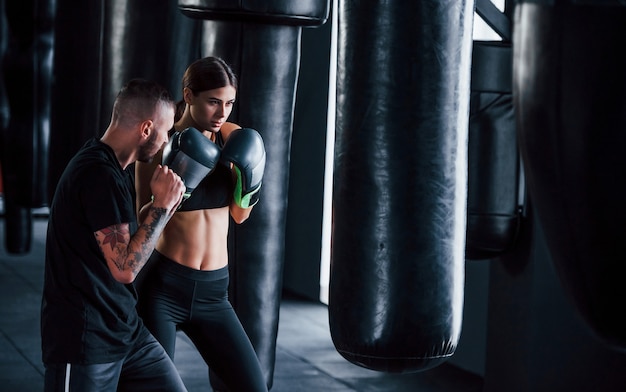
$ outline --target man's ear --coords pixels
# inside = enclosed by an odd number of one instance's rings
[[[145,121],[141,122],[140,127],[141,137],[144,139],[148,139],[150,136],[152,132],[154,132],[153,124],[153,120],[143,120]]]

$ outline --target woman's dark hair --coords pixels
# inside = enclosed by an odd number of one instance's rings
[[[238,84],[237,78],[232,69],[224,60],[218,57],[209,56],[195,61],[186,69],[182,79],[182,89],[189,88],[194,95],[204,91],[230,86],[234,87],[236,91]],[[177,106],[176,121],[180,118],[185,108],[185,103],[182,99]]]

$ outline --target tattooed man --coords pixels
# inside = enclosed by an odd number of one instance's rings
[[[121,89],[114,103],[110,124],[101,138],[88,140],[68,164],[58,183],[50,209],[46,246],[45,272],[41,316],[42,358],[46,368],[45,391],[186,391],[181,379],[168,355],[143,324],[136,311],[137,296],[132,283],[148,259],[162,230],[181,201],[185,187],[179,176],[165,166],[158,165],[151,178],[150,185],[154,202],[143,220],[138,223],[135,211],[134,179],[129,168],[136,161],[149,162],[168,140],[168,131],[172,128],[175,108],[173,100],[164,88],[150,81],[132,80]]]

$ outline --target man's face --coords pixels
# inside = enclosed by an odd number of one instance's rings
[[[137,160],[141,162],[151,162],[158,151],[162,149],[169,139],[168,134],[169,130],[173,127],[174,119],[174,109],[170,107],[158,109],[152,124],[151,132],[144,144],[140,146]]]

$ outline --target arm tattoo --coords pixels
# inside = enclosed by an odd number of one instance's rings
[[[146,232],[146,236],[144,242],[139,245],[141,245],[141,249],[129,254],[127,265],[133,272],[136,275],[148,259],[154,248],[155,234],[160,233],[159,229],[162,225],[167,214],[167,209],[161,208],[150,207],[150,212],[149,212],[153,219],[149,224],[142,224],[141,226]]]
[[[123,227],[119,225],[115,225],[110,228],[106,228],[102,230],[104,237],[102,245],[106,244],[110,244],[112,250],[116,249],[118,244],[125,244],[124,237],[126,235],[129,233],[126,227]]]
[[[167,209],[151,207],[149,212],[152,219],[148,224],[142,223],[141,227],[145,232],[145,236],[140,243],[135,242],[130,237],[129,228],[127,224],[117,224],[101,230],[95,234],[97,243],[105,254],[111,261],[118,271],[122,271],[130,270],[136,276],[140,270],[147,261],[154,248],[156,240],[161,231],[162,227],[167,221],[168,213]],[[110,247],[111,251],[106,251],[104,247],[107,243]],[[129,239],[137,245],[133,246],[129,243]]]
[[[127,242],[130,237],[130,234],[128,226],[124,224],[118,224],[105,228],[95,233],[96,240],[105,256],[111,260],[118,270],[123,271],[125,268],[124,257],[127,247]],[[106,243],[110,246],[111,252],[107,252],[105,248]]]
[[[153,219],[151,223],[146,225],[147,224],[142,224],[142,226],[146,231],[146,240],[149,241],[151,240],[154,234],[162,223],[163,218],[167,215],[167,209],[164,208],[150,207],[149,213]]]

